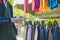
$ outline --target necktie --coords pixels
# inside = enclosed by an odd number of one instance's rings
[[[32,11],[34,11],[35,7],[35,2],[36,1],[32,0]]]
[[[45,40],[45,30],[43,26],[42,29],[42,40]]]
[[[58,28],[58,40],[60,40],[60,25]]]
[[[37,26],[39,25],[36,25],[35,34],[34,40],[37,40],[38,32]]]
[[[39,12],[40,2],[40,0],[35,0],[35,12]]]
[[[42,40],[42,30],[40,28],[40,40]]]
[[[38,36],[37,40],[40,40],[40,26],[38,26],[38,35],[37,38]]]
[[[24,36],[24,40],[28,40],[26,39],[27,37],[27,30],[28,32],[27,28],[27,24],[25,27]]]
[[[32,26],[32,40],[34,40],[34,37],[35,33],[33,32],[35,32],[34,28],[36,27]]]
[[[39,12],[42,12],[43,10],[43,0],[40,0],[40,3]]]
[[[52,40],[52,31],[50,27],[49,30],[49,40]]]
[[[43,0],[43,8],[44,10],[48,10],[48,0]]]
[[[48,31],[46,27],[45,28],[45,40],[48,40]]]
[[[32,38],[31,39],[32,35],[32,29],[30,24],[28,27],[28,29],[27,40],[31,40]]]
[[[24,12],[27,13],[28,13],[29,9],[28,8],[28,0],[24,0]]]
[[[53,40],[58,40],[58,35],[57,26],[54,26],[53,29]]]
[[[58,2],[59,1],[55,0],[53,1],[52,2],[52,8],[57,8],[58,4]]]
[[[58,7],[58,0],[48,0],[49,4],[49,6],[52,10],[53,9]]]

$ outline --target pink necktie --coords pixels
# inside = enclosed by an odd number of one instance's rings
[[[49,28],[49,40],[52,40],[52,35],[51,28]]]
[[[32,11],[34,11],[35,7],[35,2],[36,1],[32,0]]]
[[[28,13],[29,9],[28,8],[28,0],[24,0],[24,12],[27,13]]]

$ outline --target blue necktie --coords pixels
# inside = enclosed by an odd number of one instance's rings
[[[46,27],[44,25],[42,28],[42,40],[47,40],[47,34]]]
[[[52,32],[53,36],[52,34],[53,38],[51,39],[55,40],[58,40],[58,35],[57,26],[54,26],[53,29],[53,34]]]
[[[58,6],[58,0],[48,0],[49,6],[51,9],[57,8]]]

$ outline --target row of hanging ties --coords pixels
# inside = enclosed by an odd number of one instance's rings
[[[50,20],[48,23],[48,28],[46,28],[46,26],[45,21],[42,21],[41,24],[41,26],[39,22],[35,23],[35,33],[34,40],[40,40],[38,39],[43,40],[58,40],[58,32],[57,27],[58,29],[58,24],[56,20],[55,20],[53,24],[52,23]],[[40,33],[40,34],[39,35],[39,33]]]
[[[58,29],[58,24],[56,20],[52,23],[50,20],[48,23],[48,40],[58,40],[58,31],[57,27]]]
[[[48,9],[54,9],[58,7],[58,0],[32,0],[32,11],[36,12],[40,12],[44,10],[47,10],[48,12]],[[29,0],[24,0],[24,11],[25,13],[29,13]]]
[[[50,20],[48,23],[48,28],[46,28],[46,25],[44,20],[43,22],[42,20],[41,25],[39,21],[35,22],[37,21],[35,21],[33,26],[32,21],[27,22],[26,25],[26,29],[25,34],[26,32],[25,39],[23,40],[58,40],[58,30],[57,32],[58,25],[57,27],[58,24],[56,20],[55,20],[53,24],[52,23]]]

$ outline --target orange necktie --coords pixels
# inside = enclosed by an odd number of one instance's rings
[[[43,10],[43,0],[40,0],[40,5],[39,12],[42,12]]]
[[[48,10],[48,0],[43,0],[43,9]]]

